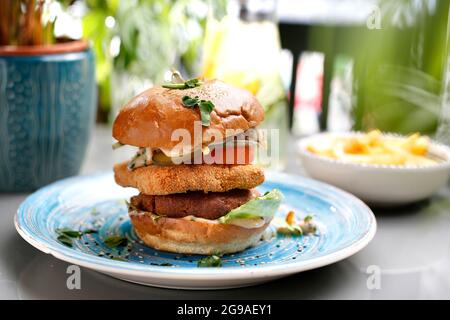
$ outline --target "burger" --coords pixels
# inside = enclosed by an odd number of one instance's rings
[[[113,124],[113,137],[118,141],[113,147],[125,145],[137,147],[136,153],[130,160],[114,165],[115,182],[121,186],[136,188],[140,193],[131,198],[128,205],[129,215],[136,234],[148,246],[158,250],[178,253],[212,255],[238,252],[256,244],[271,221],[282,199],[281,193],[276,189],[262,194],[254,188],[264,182],[264,173],[261,167],[253,164],[256,148],[261,143],[256,126],[264,120],[264,110],[254,96],[246,90],[234,87],[218,80],[191,79],[153,87],[136,96],[121,109]]]

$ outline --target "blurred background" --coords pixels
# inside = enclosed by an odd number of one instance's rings
[[[178,69],[185,78],[197,77],[218,78],[249,90],[256,95],[267,111],[263,127],[280,129],[281,141],[286,143],[288,135],[301,136],[324,130],[338,131],[380,129],[384,131],[403,133],[419,132],[433,136],[445,143],[450,143],[450,24],[450,1],[446,0],[221,0],[128,0],[3,0],[0,5],[0,47],[9,48],[10,54],[19,47],[30,46],[45,47],[82,40],[87,41],[95,58],[95,117],[97,123],[110,123],[120,107],[136,94],[153,85],[170,79],[170,68]]]

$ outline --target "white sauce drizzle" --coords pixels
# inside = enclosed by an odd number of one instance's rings
[[[258,217],[260,218],[237,219],[231,220],[228,224],[234,225],[248,229],[259,228],[271,220],[266,218]],[[213,220],[197,217],[190,215],[179,219],[190,221],[195,221],[213,224],[221,224],[217,219]],[[138,216],[141,215],[148,215],[152,218],[157,219],[162,218],[165,216],[160,216],[156,214],[149,212],[138,210],[130,210],[130,215]]]

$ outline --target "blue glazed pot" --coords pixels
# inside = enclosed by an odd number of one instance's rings
[[[49,54],[14,55],[10,53],[3,55],[0,51],[0,191],[30,191],[67,176],[76,175],[81,167],[94,121],[96,102],[96,88],[94,70],[94,59],[92,51],[87,48],[81,51]]]

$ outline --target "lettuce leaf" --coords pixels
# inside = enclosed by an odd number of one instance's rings
[[[262,196],[253,199],[244,204],[239,207],[232,210],[224,216],[218,219],[220,223],[229,223],[236,219],[247,219],[258,218],[273,217],[283,199],[282,193],[279,190],[275,189],[269,192],[268,192]]]

